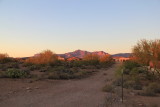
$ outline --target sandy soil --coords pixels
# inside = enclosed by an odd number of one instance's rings
[[[102,70],[91,76],[87,78],[76,80],[40,80],[36,81],[25,79],[0,79],[0,106],[3,107],[101,107],[103,106],[105,101],[106,93],[102,92],[102,89],[105,85],[107,81],[109,82],[113,78],[114,72],[114,71],[118,65],[116,63],[115,65],[107,70]]]

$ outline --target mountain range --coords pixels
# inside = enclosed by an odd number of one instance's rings
[[[126,57],[126,58],[131,56],[131,53],[119,53],[117,54],[113,54],[112,57]]]
[[[103,51],[97,51],[91,52],[83,50],[75,50],[77,51],[70,52],[63,54],[58,54],[58,56],[65,58],[69,58],[73,57],[82,58],[87,54],[92,54],[90,53],[95,54],[96,54],[100,56],[108,55],[110,54]],[[117,57],[128,57],[132,54],[128,53],[119,53],[121,54],[116,54],[110,56]]]

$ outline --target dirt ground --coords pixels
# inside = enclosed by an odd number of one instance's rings
[[[95,73],[95,74],[87,78],[80,79],[74,80],[44,80],[22,79],[0,79],[0,107],[106,107],[106,100],[108,96],[112,96],[112,94],[103,92],[102,89],[107,83],[109,84],[114,78],[114,72],[120,64],[116,64],[106,70],[105,69]],[[153,102],[153,104],[158,104],[156,103],[160,101],[160,97],[144,97],[133,95],[133,93],[129,94],[130,93],[129,91],[126,97],[127,98],[128,97],[127,101],[129,98],[132,103],[136,103],[140,106],[143,107],[144,105],[144,101],[145,101],[149,104]],[[122,105],[118,103],[116,104],[120,105],[116,107],[121,107]],[[141,105],[138,103],[142,103],[142,105]],[[123,106],[128,107],[124,105],[123,103]],[[154,107],[158,107],[160,106],[156,106]],[[146,106],[149,107],[151,106]]]

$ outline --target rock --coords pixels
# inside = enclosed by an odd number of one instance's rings
[[[27,87],[26,90],[31,90],[31,88],[29,87]]]
[[[35,89],[39,89],[39,87],[35,87]]]
[[[31,92],[31,90],[27,90],[27,92]]]

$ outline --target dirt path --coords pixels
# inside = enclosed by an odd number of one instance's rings
[[[27,81],[29,80],[14,80],[14,81],[10,79],[0,79],[0,106],[3,107],[103,107],[103,105],[105,101],[106,93],[102,92],[102,87],[104,87],[106,83],[110,81],[113,77],[115,69],[117,68],[118,64],[115,64],[115,65],[107,70],[103,70],[87,78],[78,80],[46,80],[38,81],[31,83]]]

